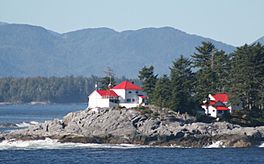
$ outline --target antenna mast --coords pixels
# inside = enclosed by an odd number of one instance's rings
[[[111,88],[112,84],[112,79],[114,75],[112,68],[108,66],[106,70],[103,72],[107,75],[105,76],[108,76],[110,80],[109,83],[108,87]]]

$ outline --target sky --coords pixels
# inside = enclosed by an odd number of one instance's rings
[[[118,31],[133,30],[150,27],[159,27],[170,26],[188,33],[210,38],[229,44],[236,46],[240,46],[246,43],[250,44],[264,35],[264,0],[41,0],[0,0],[0,22],[29,24],[41,26],[48,29],[56,32],[63,33],[86,28],[108,27]]]

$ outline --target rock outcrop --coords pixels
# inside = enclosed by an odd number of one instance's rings
[[[54,139],[58,139],[61,142],[101,143],[119,144],[121,143],[168,146],[199,147],[205,147],[210,145],[215,142],[220,142],[222,147],[247,147],[257,145],[264,140],[264,127],[243,127],[225,122],[207,123],[196,122],[195,118],[186,114],[184,115],[166,110],[158,110],[154,108],[149,109],[146,111],[136,109],[116,108],[99,108],[97,109],[89,109],[78,112],[69,113],[61,120],[46,121],[46,122],[31,126],[26,129],[19,130],[4,134],[0,134],[0,141],[6,139],[14,139],[28,140],[43,139],[47,137]]]

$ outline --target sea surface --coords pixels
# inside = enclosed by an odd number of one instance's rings
[[[21,141],[9,140],[0,142],[0,164],[10,163],[19,164],[28,164],[35,163],[39,164],[54,163],[117,163],[182,163],[203,163],[201,164],[222,163],[226,164],[233,163],[255,163],[260,164],[264,163],[264,144],[258,147],[250,148],[217,148],[217,144],[214,145],[215,148],[186,148],[164,147],[153,147],[136,145],[122,144],[118,145],[100,144],[63,143],[60,143],[47,137],[45,140],[27,141]],[[44,120],[62,119],[67,113],[77,111],[86,108],[87,104],[59,104],[39,105],[21,104],[19,105],[0,105],[0,127],[1,132],[5,132],[16,129],[25,127],[31,124],[35,124],[46,121]]]
[[[0,105],[0,132],[3,131],[19,128],[22,128],[27,126],[31,124],[35,124],[39,122],[43,122],[46,120],[58,119],[62,119],[67,113],[72,112],[78,111],[86,108],[88,104],[82,103],[84,104],[38,104],[34,105],[28,104],[3,105]]]

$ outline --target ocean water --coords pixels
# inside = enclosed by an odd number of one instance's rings
[[[100,144],[63,143],[60,143],[47,137],[45,140],[25,141],[7,140],[0,142],[0,164],[10,163],[19,164],[32,164],[36,163],[40,164],[53,163],[121,163],[198,163],[206,164],[217,163],[223,163],[227,164],[232,163],[255,163],[259,164],[264,163],[264,142],[261,146],[252,148],[186,148],[164,147],[153,147],[136,145],[122,144],[118,145]],[[6,131],[24,127],[30,124],[34,124],[56,118],[60,119],[69,112],[73,111],[77,111],[86,107],[86,104],[51,104],[49,105],[5,105],[0,106],[0,125],[2,125],[2,131]],[[217,147],[217,143],[215,143],[210,147]]]
[[[83,103],[84,104],[41,104],[35,105],[27,104],[5,105],[0,105],[0,132],[19,128],[23,128],[28,126],[31,124],[36,124],[39,122],[43,122],[46,120],[51,120],[56,118],[58,119],[62,119],[67,113],[81,110],[86,108],[87,104]]]
[[[236,164],[253,163],[260,164],[264,162],[264,150],[260,148],[232,149],[227,148],[223,149],[207,149],[175,148],[107,148],[101,147],[94,148],[76,148],[54,149],[46,149],[12,150],[0,150],[0,163],[12,163],[17,164],[26,163],[24,164],[37,163],[39,164],[44,163],[112,163],[147,163],[151,164],[156,163],[184,163],[182,164],[191,163],[199,163],[203,164],[208,163],[208,164],[215,163],[222,163],[227,164],[232,163]]]

